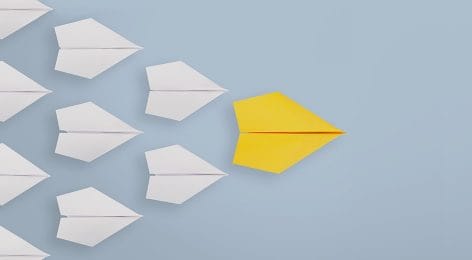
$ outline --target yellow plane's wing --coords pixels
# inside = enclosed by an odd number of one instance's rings
[[[234,102],[234,108],[240,131],[241,132],[330,132],[343,132],[340,130],[286,96],[279,92],[275,92]]]
[[[340,135],[341,134],[284,134],[270,133],[266,134],[252,133],[241,133],[237,145],[234,157],[233,163],[238,165],[274,173],[281,173],[287,169],[300,161],[310,154],[319,149]]]

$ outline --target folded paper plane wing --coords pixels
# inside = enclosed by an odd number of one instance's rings
[[[124,206],[116,201],[97,190],[93,188],[87,188],[78,191],[58,196],[57,199],[60,213],[62,217],[59,226],[57,236],[58,238],[81,244],[92,247],[121,230],[141,217],[142,216]]]
[[[51,92],[15,69],[3,61],[0,61],[0,122],[4,122],[36,101],[45,95]]]
[[[0,39],[3,39],[20,29],[37,19],[51,10],[53,10],[47,6],[36,0],[0,0]]]
[[[60,109],[56,111],[57,118],[60,131],[56,148],[56,153],[88,162],[92,161],[141,133],[140,131],[133,128],[98,106],[91,102],[81,104]]]
[[[304,158],[322,147],[333,140],[344,132],[324,120],[281,93],[277,92],[268,94],[234,102],[234,108],[240,131],[239,138],[234,157],[235,164],[274,173],[281,173]]]
[[[146,198],[156,200],[177,204],[181,204],[200,192],[226,175],[226,174],[179,145],[174,145],[146,152],[146,157],[149,169],[150,176],[148,189]]]
[[[0,144],[0,205],[4,205],[8,202],[45,179],[50,176],[17,153],[6,145],[4,144]]]
[[[40,260],[44,259],[49,256],[48,254],[35,247],[29,243],[5,228],[0,225],[0,260]]]
[[[103,25],[93,19],[87,19],[55,27],[55,31],[60,49],[58,55],[55,69],[67,73],[91,79],[98,75],[142,48],[131,42],[115,32]]]
[[[146,68],[150,89],[146,111],[147,114],[153,115],[180,121],[184,119],[210,102],[227,91],[183,62],[179,61],[170,63],[148,67]]]

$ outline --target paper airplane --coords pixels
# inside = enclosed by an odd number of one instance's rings
[[[146,110],[146,114],[154,115],[179,121],[184,119],[210,102],[227,91],[183,62],[179,61],[150,67],[146,68],[150,89]]]
[[[0,39],[3,39],[20,29],[37,19],[51,10],[53,10],[47,6],[36,0],[0,0]]]
[[[5,228],[0,225],[0,260],[40,260],[44,259],[50,255],[40,250],[21,238]]]
[[[57,196],[57,200],[61,217],[57,235],[57,238],[92,247],[121,230],[135,221],[142,217],[142,216],[131,210],[99,191],[91,187],[85,189]]]
[[[2,143],[0,146],[0,206],[4,205],[8,202],[50,176],[17,153],[6,145]]]
[[[57,144],[55,153],[88,162],[92,161],[134,137],[142,133],[128,125],[103,109],[91,102],[88,102],[56,110],[57,117],[60,131]]]
[[[189,151],[178,145],[174,145],[150,151],[145,153],[150,175],[149,184],[146,198],[149,199],[178,204],[182,204],[189,199],[223,177],[227,175],[221,171]]]
[[[0,61],[0,122],[4,122],[36,101],[45,95],[51,92],[13,68],[3,61]]]
[[[60,49],[58,53],[55,69],[59,71],[90,79],[95,77],[126,58],[142,48],[131,42],[115,32],[103,25],[93,19],[89,18],[75,22],[55,27],[55,31]]]
[[[344,133],[324,120],[281,93],[275,92],[234,102],[234,107],[240,133],[234,157],[234,164],[270,172],[275,173],[281,173],[334,139]]]

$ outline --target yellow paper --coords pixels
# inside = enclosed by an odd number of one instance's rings
[[[343,133],[343,132],[281,93],[277,92],[234,102],[234,107],[240,131],[240,134],[233,161],[235,164],[274,173],[281,173],[304,158],[322,147]]]

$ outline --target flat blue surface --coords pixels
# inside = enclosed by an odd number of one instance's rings
[[[470,1],[366,1],[219,1],[43,0],[55,10],[0,43],[0,57],[53,92],[0,126],[0,139],[53,176],[0,209],[0,224],[52,255],[49,259],[190,259],[199,260],[240,259],[415,260],[471,259],[472,212],[470,187],[472,167],[470,161],[472,44]],[[273,175],[232,165],[232,156],[238,132],[231,101],[276,90],[283,92],[348,133],[280,176]],[[95,18],[145,49],[91,81],[54,71],[58,46],[52,27],[90,17]],[[95,161],[88,163],[53,154],[58,132],[55,109],[87,101],[94,102],[145,133]],[[55,238],[59,217],[55,196],[89,186],[93,186],[143,215],[142,219],[94,248],[89,248]],[[176,60],[185,61],[230,91],[197,113],[180,123],[144,114],[148,88],[144,67]],[[231,175],[181,206],[145,200],[148,175],[144,152],[172,144],[180,144]]]

